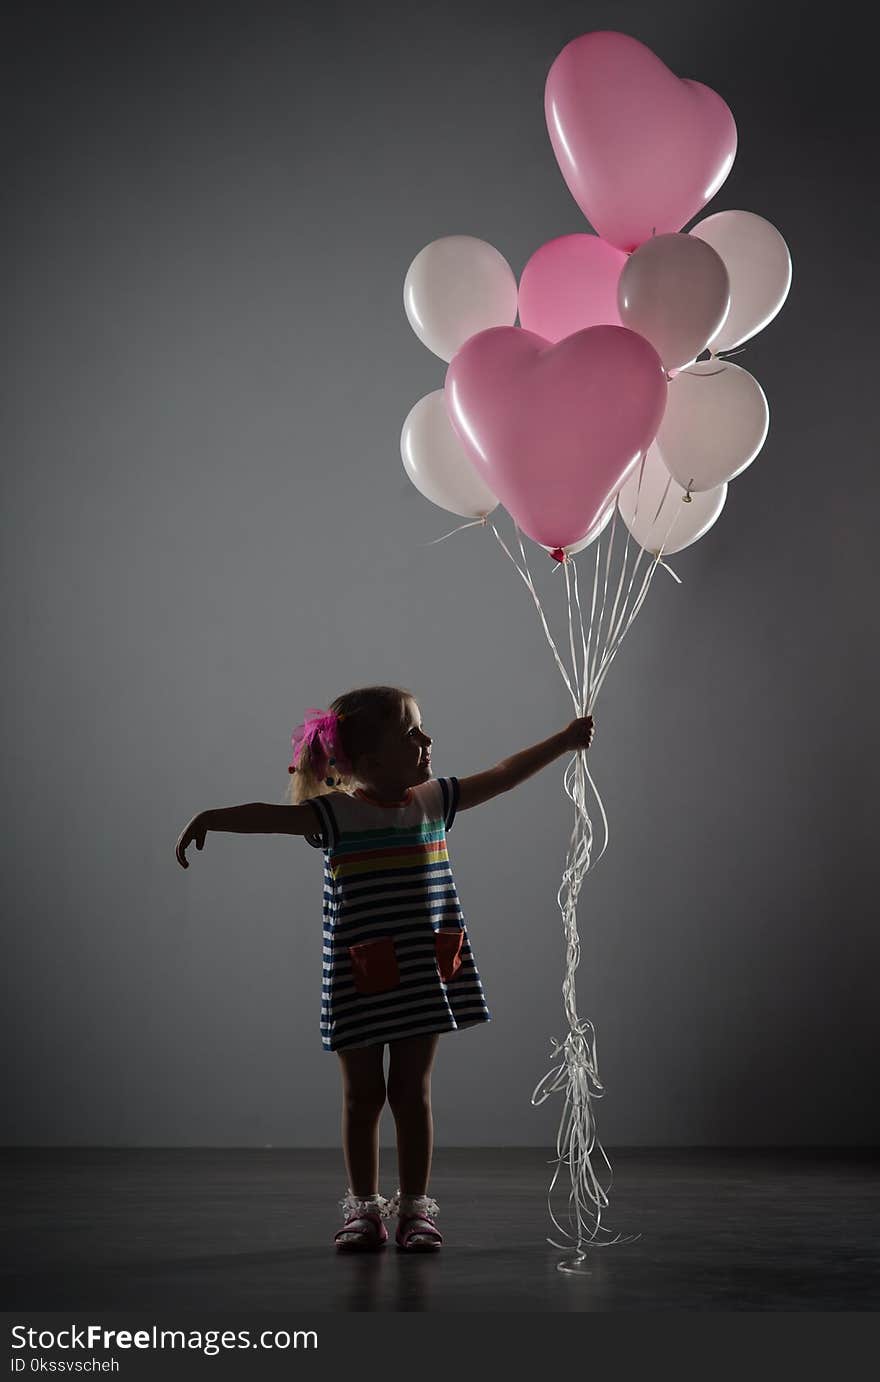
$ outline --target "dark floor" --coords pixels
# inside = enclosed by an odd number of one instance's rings
[[[642,1233],[636,1243],[592,1250],[589,1275],[570,1276],[555,1269],[564,1255],[548,1244],[547,1192],[553,1171],[547,1149],[436,1149],[430,1190],[439,1203],[445,1245],[437,1255],[402,1254],[391,1245],[378,1255],[337,1256],[331,1238],[341,1223],[337,1203],[345,1191],[340,1150],[17,1149],[3,1152],[4,1310],[280,1310],[317,1311],[580,1312],[624,1310],[876,1311],[880,1306],[877,1211],[879,1154],[871,1151],[609,1150],[615,1181],[603,1222],[616,1231]],[[394,1191],[394,1151],[382,1149],[383,1194]]]

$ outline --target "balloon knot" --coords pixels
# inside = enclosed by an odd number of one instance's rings
[[[550,552],[550,556],[558,563],[564,563],[567,559],[566,554],[561,547],[557,547]]]

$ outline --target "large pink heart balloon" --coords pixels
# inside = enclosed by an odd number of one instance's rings
[[[476,334],[454,355],[446,374],[445,396],[452,423],[479,474],[521,527],[536,542],[555,549],[576,542],[598,519],[654,438],[662,421],[667,395],[666,375],[656,351],[643,337],[624,327],[608,325],[582,329],[554,345],[522,328],[498,327]]]
[[[599,30],[572,40],[559,54],[550,68],[545,89],[545,111],[551,143],[566,183],[591,225],[601,237],[629,253],[655,233],[677,231],[715,195],[729,174],[736,153],[737,135],[732,113],[720,96],[702,83],[676,77],[648,47],[625,34]]]

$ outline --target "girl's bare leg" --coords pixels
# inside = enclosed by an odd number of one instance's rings
[[[426,1194],[430,1174],[433,1146],[433,1127],[431,1103],[431,1070],[439,1037],[438,1032],[421,1037],[403,1038],[389,1042],[390,1055],[387,1096],[396,1124],[400,1192],[405,1195],[418,1196]]]
[[[371,1046],[337,1052],[340,1060],[343,1085],[342,1141],[349,1186],[354,1195],[365,1197],[378,1193],[379,1150],[379,1122],[386,1099],[386,1089],[383,1060],[384,1043]]]

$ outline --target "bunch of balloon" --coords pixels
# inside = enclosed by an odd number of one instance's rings
[[[737,137],[733,116],[720,96],[702,83],[678,77],[646,46],[626,34],[602,31],[576,37],[556,56],[545,82],[545,116],[552,148],[565,181],[592,230],[551,239],[534,252],[517,282],[507,261],[492,245],[463,235],[436,240],[418,253],[406,276],[403,303],[417,336],[448,364],[444,388],[417,402],[402,428],[401,453],[410,480],[431,501],[484,527],[500,501],[515,523],[521,564],[491,522],[492,531],[528,589],[577,716],[591,715],[606,675],[665,558],[693,544],[712,527],[724,507],[729,483],[758,456],[768,432],[768,402],[757,380],[726,356],[764,328],[780,310],[791,284],[791,257],[779,230],[755,213],[727,209],[682,230],[721,188],[735,160]],[[531,1096],[536,1105],[558,1090],[564,1093],[555,1172],[548,1194],[550,1218],[574,1252],[558,1264],[563,1271],[589,1271],[588,1249],[614,1242],[600,1220],[609,1198],[592,1161],[598,1156],[612,1170],[597,1138],[594,1101],[602,1095],[593,1025],[576,1013],[575,975],[580,953],[576,907],[583,879],[608,847],[607,817],[582,752],[565,769],[564,786],[576,817],[558,898],[567,942],[567,967],[563,990],[568,1035],[554,1046],[554,1064]],[[523,534],[539,545],[565,575],[569,662],[554,640],[526,557]],[[593,547],[592,592],[585,622],[574,555]],[[562,1166],[569,1168],[568,1232],[553,1213],[553,1193]],[[601,814],[604,842],[595,854],[590,799]]]

